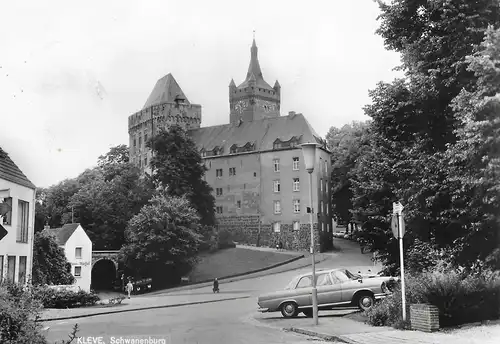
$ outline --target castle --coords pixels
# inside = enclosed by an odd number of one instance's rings
[[[254,39],[251,48],[250,65],[245,79],[238,87],[232,79],[229,85],[229,124],[206,127],[201,127],[201,105],[190,102],[172,75],[168,74],[157,82],[142,110],[128,117],[128,124],[130,161],[145,172],[152,173],[149,164],[151,153],[145,146],[146,141],[157,133],[159,128],[165,128],[173,124],[178,124],[187,130],[196,144],[207,168],[206,181],[212,186],[216,203],[216,211],[219,230],[223,228],[232,231],[235,242],[269,246],[279,241],[283,244],[285,249],[308,250],[310,243],[310,232],[309,215],[306,210],[309,205],[309,177],[303,163],[301,143],[314,142],[319,144],[316,154],[316,166],[313,173],[313,223],[316,239],[316,250],[324,251],[332,246],[332,215],[330,207],[330,180],[331,166],[330,153],[326,147],[326,143],[314,130],[302,114],[291,112],[286,116],[280,115],[281,87],[277,80],[272,88],[264,79],[258,59],[258,49]]]

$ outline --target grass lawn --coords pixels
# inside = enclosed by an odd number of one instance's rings
[[[295,257],[294,255],[240,248],[234,248],[224,249],[211,254],[207,253],[200,256],[200,260],[198,264],[189,275],[191,282],[196,282],[223,277],[267,267],[287,260]]]

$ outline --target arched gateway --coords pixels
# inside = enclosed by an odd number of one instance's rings
[[[118,275],[119,264],[118,263],[118,255],[119,251],[92,251],[92,264],[91,275],[92,273],[91,285],[92,289],[97,290],[110,290],[113,288],[113,284],[119,276]]]

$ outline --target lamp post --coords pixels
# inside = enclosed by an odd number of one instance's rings
[[[311,237],[310,244],[311,242],[310,251],[312,259],[312,295],[313,317],[314,325],[318,325],[318,311],[317,292],[316,283],[315,260],[314,238],[313,219],[313,208],[312,173],[313,173],[316,160],[316,148],[320,146],[316,143],[306,143],[299,145],[302,149],[306,171],[309,173],[309,190],[310,212],[310,231]]]

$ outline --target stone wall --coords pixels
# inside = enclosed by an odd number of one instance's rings
[[[227,230],[232,233],[233,241],[243,244],[270,247],[274,247],[279,242],[283,243],[283,248],[287,250],[302,251],[309,251],[310,247],[310,224],[301,224],[299,230],[293,230],[293,223],[281,223],[279,232],[274,231],[271,224],[261,224],[259,233],[259,227],[260,215],[242,215],[240,216],[218,217],[218,230]],[[318,228],[318,224],[314,222],[313,226],[315,235],[315,252],[323,252],[331,247],[331,237],[328,244],[329,235],[320,235]]]

